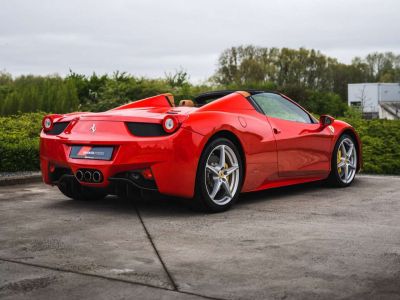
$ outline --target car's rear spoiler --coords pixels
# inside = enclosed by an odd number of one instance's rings
[[[124,105],[115,108],[110,110],[117,110],[134,108],[147,107],[174,107],[175,105],[174,100],[174,96],[170,93],[164,93],[166,94],[161,94],[159,95],[128,103]]]

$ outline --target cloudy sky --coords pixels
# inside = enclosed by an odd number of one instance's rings
[[[344,62],[350,62],[353,56],[362,56],[373,51],[393,51],[400,54],[400,0],[394,0],[187,0],[35,0],[0,0],[0,69],[15,74],[67,74],[70,70],[82,73],[108,73],[118,70],[138,75],[154,77],[182,68],[188,71],[193,81],[204,80],[214,72],[218,56],[224,49],[234,45],[251,44],[268,47],[304,47],[317,49]]]

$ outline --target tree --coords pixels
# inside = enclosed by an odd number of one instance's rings
[[[190,77],[188,73],[184,69],[180,68],[179,70],[175,70],[175,73],[165,73],[165,79],[168,84],[172,87],[181,87],[190,83],[189,82]]]
[[[400,55],[396,55],[392,52],[387,52],[383,53],[373,52],[375,53],[368,54],[363,61],[368,67],[369,76],[373,81],[378,82],[399,82],[400,80],[399,74],[400,66]]]

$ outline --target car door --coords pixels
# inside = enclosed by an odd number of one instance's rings
[[[261,93],[252,96],[253,99],[266,115],[269,122],[272,127],[277,146],[278,166],[278,172],[280,177],[290,178],[321,176],[328,175],[330,168],[330,152],[333,134],[330,128],[321,126],[305,111],[300,106],[278,94],[272,93]]]

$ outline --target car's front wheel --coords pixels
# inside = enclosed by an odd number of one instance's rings
[[[208,144],[205,148],[201,156],[199,163],[196,181],[196,193],[194,201],[197,209],[205,210],[209,212],[219,212],[227,210],[234,204],[238,197],[241,189],[243,174],[243,168],[241,156],[235,144],[225,138],[217,138]]]
[[[350,185],[353,181],[355,177],[357,170],[357,151],[355,142],[353,138],[347,134],[343,134],[338,140],[335,146],[332,157],[331,166],[331,172],[328,180],[332,185],[341,187],[345,187]]]

